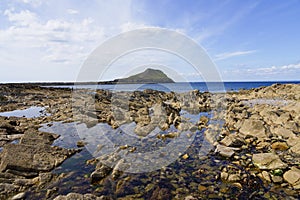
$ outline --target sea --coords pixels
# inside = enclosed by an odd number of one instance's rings
[[[261,82],[188,82],[166,83],[162,83],[140,84],[105,84],[97,85],[81,84],[59,85],[45,86],[48,87],[61,88],[84,89],[102,89],[114,91],[142,91],[146,89],[150,89],[167,92],[171,91],[180,93],[189,91],[194,90],[198,90],[201,92],[209,92],[216,93],[232,91],[240,91],[238,90],[257,88],[266,86],[270,86],[274,84],[287,84],[289,83],[300,84],[300,81],[269,81],[265,82],[259,81]]]

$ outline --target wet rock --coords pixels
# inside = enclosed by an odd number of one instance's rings
[[[199,125],[206,126],[208,123],[209,119],[205,116],[201,116],[199,120]]]
[[[77,142],[77,147],[83,147],[87,144],[85,142],[80,140],[80,141]]]
[[[296,168],[297,167],[292,167],[289,171],[285,172],[283,176],[284,180],[288,182],[290,184],[296,189],[300,189],[300,169]]]
[[[198,199],[194,197],[190,195],[191,196],[187,196],[183,199],[186,200],[196,200]]]
[[[236,182],[241,180],[241,176],[238,174],[230,174],[228,177],[227,181],[232,182]]]
[[[170,192],[167,188],[163,188],[157,187],[153,192],[151,198],[150,196],[150,200],[168,200],[172,199],[171,193]]]
[[[111,198],[99,197],[98,197],[94,195],[90,194],[82,194],[74,193],[70,193],[66,195],[64,195],[66,196],[62,195],[57,196],[54,200],[98,200],[109,199]]]
[[[24,192],[22,192],[12,197],[11,200],[20,200],[25,199],[26,193]]]
[[[96,169],[91,175],[91,182],[94,183],[100,182],[102,180],[106,177],[111,173],[113,169],[112,168],[105,165],[99,162],[96,167]]]
[[[242,125],[240,129],[239,128],[239,132],[246,136],[248,135],[260,138],[264,138],[267,137],[266,132],[266,128],[264,126],[264,122],[260,120],[257,120],[247,119],[245,120],[244,120]]]
[[[4,183],[0,183],[0,197],[2,197],[2,198],[11,193],[15,193],[19,191],[20,190],[20,186],[14,185],[15,184]]]
[[[261,153],[257,154],[254,154],[252,157],[253,162],[258,168],[262,169],[266,169],[270,170],[275,169],[285,169],[287,166],[287,164],[283,163],[280,159],[278,155],[271,153]]]
[[[235,152],[234,152],[233,148],[228,147],[218,144],[216,148],[215,152],[218,153],[222,156],[229,158],[233,156]]]

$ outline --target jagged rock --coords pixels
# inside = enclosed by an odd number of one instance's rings
[[[270,170],[275,169],[285,169],[287,166],[287,164],[283,163],[280,159],[278,155],[271,153],[261,153],[257,154],[254,154],[252,157],[253,162],[258,168],[262,169],[266,169]]]
[[[102,180],[106,177],[111,173],[113,169],[112,168],[105,165],[99,162],[96,167],[96,169],[91,175],[91,182],[94,183],[100,182]]]
[[[227,136],[222,140],[219,142],[222,144],[229,147],[240,147],[245,144],[245,140],[243,138],[236,134],[231,134]]]

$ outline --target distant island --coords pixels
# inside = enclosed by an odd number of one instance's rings
[[[130,76],[126,78],[116,79],[109,81],[101,81],[97,82],[93,81],[81,82],[37,82],[29,83],[27,84],[38,86],[49,86],[58,85],[56,86],[63,85],[73,85],[77,84],[84,85],[103,85],[124,84],[139,84],[160,83],[175,83],[172,79],[168,77],[165,73],[160,70],[148,68],[143,72]],[[22,85],[25,83],[0,83],[0,85],[8,85],[13,84],[14,86],[18,85]]]
[[[132,83],[174,83],[174,81],[170,78],[163,72],[160,70],[148,68],[143,72],[139,73],[135,75],[130,76],[126,78],[120,79],[116,79],[112,82],[115,83],[129,84]]]

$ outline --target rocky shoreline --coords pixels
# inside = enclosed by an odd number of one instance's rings
[[[0,199],[158,199],[274,199],[300,199],[300,84],[276,84],[271,86],[221,94],[193,91],[185,93],[163,92],[151,90],[128,92],[121,92],[80,90],[76,91],[66,88],[46,88],[28,84],[0,85],[0,112],[26,109],[34,106],[43,107],[48,114],[33,118],[17,117],[0,117]],[[78,148],[66,148],[54,146],[53,142],[59,138],[60,133],[50,133],[39,131],[40,127],[45,124],[52,126],[52,122],[73,123],[84,123],[89,128],[101,123],[107,124],[113,129],[117,129],[123,125],[134,123],[134,134],[142,138],[149,137],[148,144],[163,145],[178,139],[180,135],[195,138],[190,145],[173,163],[158,170],[136,174],[124,172],[130,168],[130,162],[120,158],[120,156],[142,151],[147,145],[136,146],[125,144],[117,146],[118,151],[108,155],[86,160],[86,164],[94,168],[92,172],[77,179],[89,183],[81,188],[72,187],[72,182],[65,181],[72,175],[72,170],[68,173],[54,174],[53,170],[85,148],[88,142],[81,140],[76,141]],[[199,117],[193,124],[182,112]],[[157,127],[164,132],[153,137],[149,136]],[[67,190],[57,187],[57,183],[71,184]],[[115,161],[110,165],[102,164],[111,160]],[[187,135],[182,134],[189,131]]]

